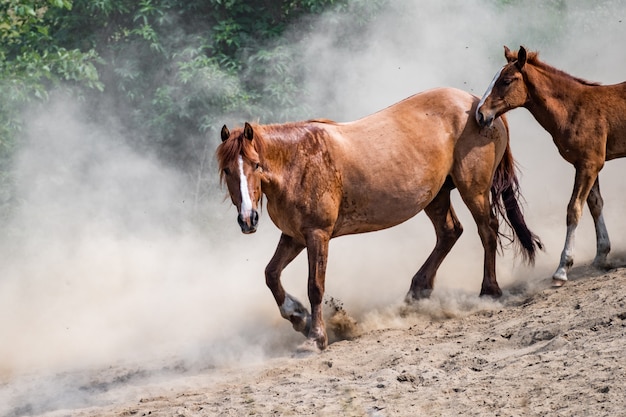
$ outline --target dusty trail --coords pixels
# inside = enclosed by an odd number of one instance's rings
[[[175,367],[162,374],[160,382],[144,384],[141,370],[106,370],[99,378],[86,384],[86,388],[112,392],[110,402],[96,407],[49,412],[45,416],[298,416],[305,415],[328,416],[484,415],[529,416],[549,415],[570,416],[623,416],[626,405],[626,268],[618,268],[603,274],[586,266],[574,269],[574,279],[561,289],[551,289],[547,279],[544,286],[533,290],[511,288],[503,300],[466,314],[441,309],[434,315],[436,299],[423,302],[412,312],[400,306],[387,313],[401,316],[402,325],[364,331],[353,339],[333,342],[327,351],[314,356],[277,358],[257,365],[206,370],[192,376]]]

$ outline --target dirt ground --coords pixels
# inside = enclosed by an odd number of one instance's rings
[[[572,279],[564,288],[552,289],[547,279],[535,288],[511,288],[499,302],[486,302],[464,313],[447,311],[444,300],[426,300],[411,309],[398,305],[386,313],[397,318],[394,325],[357,325],[351,340],[334,341],[322,354],[294,355],[271,359],[258,364],[207,370],[190,375],[173,369],[158,382],[144,383],[141,370],[110,369],[96,381],[92,380],[85,387],[110,394],[96,406],[51,410],[39,415],[54,416],[325,416],[617,416],[626,414],[626,267],[600,272],[587,266],[573,270]],[[38,414],[26,406],[9,410],[9,416]]]

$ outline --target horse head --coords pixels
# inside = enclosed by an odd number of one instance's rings
[[[481,127],[490,126],[497,117],[510,110],[524,105],[527,101],[528,91],[523,75],[523,71],[527,58],[527,51],[522,45],[518,52],[512,52],[505,45],[505,57],[508,63],[497,72],[479,103],[475,114],[476,120]]]
[[[250,234],[256,231],[259,217],[257,209],[262,198],[261,179],[262,169],[257,146],[260,139],[255,139],[255,132],[250,124],[245,123],[244,128],[236,128],[231,133],[225,124],[221,131],[221,138],[222,142],[217,149],[217,155],[220,171],[220,177],[222,184],[226,184],[233,204],[238,208],[238,222],[243,233]]]

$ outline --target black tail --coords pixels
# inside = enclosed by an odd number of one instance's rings
[[[502,238],[507,239],[511,243],[516,245],[523,258],[528,264],[533,265],[535,261],[536,249],[543,249],[543,245],[539,237],[530,231],[527,226],[518,201],[521,197],[514,158],[513,157],[508,143],[504,155],[496,170],[491,188],[492,200],[491,205],[496,215],[503,219],[513,232],[512,236],[503,233],[498,231],[499,242],[502,246]]]

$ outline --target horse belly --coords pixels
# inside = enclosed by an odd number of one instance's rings
[[[604,100],[607,104],[609,110],[606,119],[598,122],[603,124],[607,132],[606,151],[605,160],[610,160],[618,158],[626,157],[626,83],[622,83],[614,86],[606,86],[605,90],[615,92],[612,95],[612,100],[608,99]],[[594,137],[593,142],[598,141]]]
[[[371,188],[360,193],[356,190],[344,194],[339,215],[334,232],[335,236],[368,232],[380,230],[395,226],[411,218],[421,211],[432,201],[444,182],[445,176],[441,178],[436,178],[426,182],[422,181],[419,185],[404,187],[391,186],[383,189]]]
[[[626,157],[626,122],[623,127],[617,134],[610,134],[607,140],[607,144],[606,155],[605,159],[608,161],[613,159]]]

